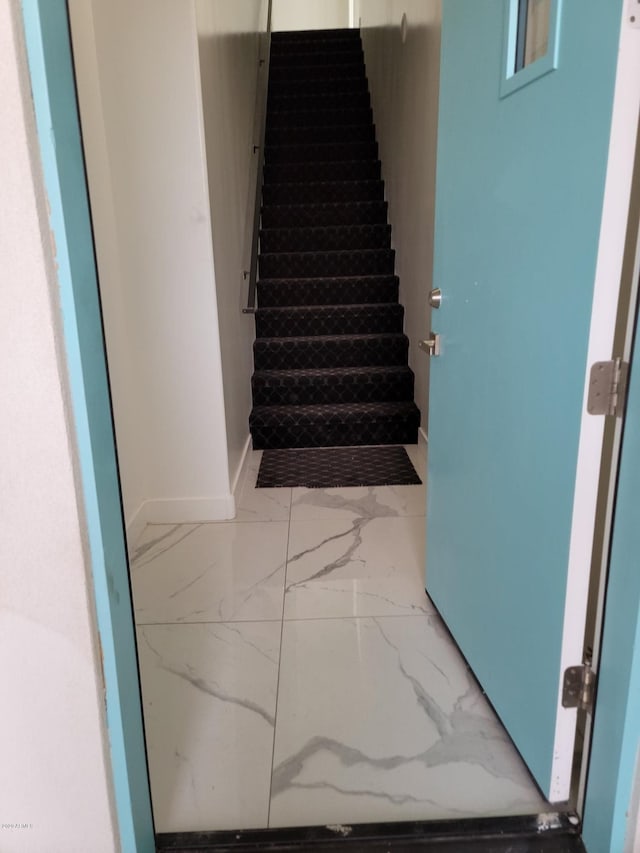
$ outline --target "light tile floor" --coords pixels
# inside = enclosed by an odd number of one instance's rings
[[[417,486],[313,490],[254,488],[261,454],[254,451],[246,464],[235,521],[209,524],[149,525],[133,548],[132,577],[154,811],[158,831],[185,831],[405,820],[539,812],[545,805],[523,764],[464,663],[424,591],[425,487]],[[407,448],[422,477],[425,459],[416,447]]]

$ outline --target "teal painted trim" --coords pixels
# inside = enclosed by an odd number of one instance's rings
[[[50,208],[50,225],[55,245],[64,339],[92,565],[98,628],[101,640],[106,691],[107,718],[115,799],[121,845],[124,853],[153,853],[155,846],[140,697],[139,680],[128,569],[94,250],[75,90],[66,0],[21,0],[37,128],[45,185]]]
[[[548,49],[546,55],[514,73],[516,49],[518,14],[518,0],[505,0],[505,27],[503,43],[502,76],[500,83],[500,98],[506,97],[556,69],[559,61],[560,35],[562,12],[562,0],[551,0]]]
[[[623,437],[606,604],[602,654],[599,670],[599,685],[584,816],[584,839],[589,853],[621,853],[631,849],[627,836],[635,828],[628,821],[634,783],[640,747],[640,527],[638,523],[638,507],[640,503],[640,349],[636,334],[636,343],[632,360],[628,404]]]

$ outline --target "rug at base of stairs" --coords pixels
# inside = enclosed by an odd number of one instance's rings
[[[411,485],[422,483],[403,446],[356,446],[350,447],[307,448],[264,450],[256,484],[257,488],[282,487],[331,488],[357,486]]]

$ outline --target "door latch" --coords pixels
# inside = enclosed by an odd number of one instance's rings
[[[431,356],[439,356],[441,352],[441,335],[436,333],[431,333],[427,339],[419,341],[419,347]]]

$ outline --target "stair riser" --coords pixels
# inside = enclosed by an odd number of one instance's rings
[[[319,424],[315,426],[298,427],[294,426],[264,427],[252,426],[251,431],[254,450],[308,447],[357,446],[397,444],[416,444],[419,423],[396,421],[378,423],[366,422],[331,425]]]
[[[364,62],[339,63],[331,65],[312,65],[299,66],[294,69],[287,66],[271,66],[269,74],[270,85],[274,82],[285,80],[294,75],[301,80],[333,80],[345,78],[366,77]]]
[[[309,53],[340,54],[351,52],[362,52],[361,38],[346,39],[342,38],[325,38],[327,39],[306,40],[272,41],[270,54],[272,58],[276,56],[285,56],[291,54]]]
[[[353,44],[349,50],[328,52],[322,51],[291,51],[283,52],[276,50],[270,54],[270,72],[284,68],[290,71],[294,71],[300,68],[320,67],[325,68],[340,65],[364,64],[364,55],[361,45]]]
[[[351,250],[386,249],[390,248],[391,228],[387,225],[360,225],[356,226],[274,229],[260,231],[260,251],[264,253]]]
[[[269,79],[269,97],[276,97],[288,95],[308,96],[337,94],[351,92],[368,92],[368,82],[366,77],[359,72],[355,77],[349,77],[341,76],[336,78],[322,79],[312,79],[302,80],[295,76],[290,78],[277,80]]]
[[[278,127],[266,128],[266,146],[293,144],[315,144],[349,142],[375,142],[375,127],[368,123],[362,125],[311,127],[304,126],[294,127]]]
[[[405,336],[398,335],[389,338],[345,339],[336,338],[329,341],[311,338],[299,340],[287,340],[257,339],[254,344],[254,362],[255,370],[274,370],[405,365],[407,364],[408,342]]]
[[[271,38],[272,44],[286,44],[292,42],[298,43],[302,42],[313,41],[312,42],[338,39],[350,41],[360,39],[360,30],[356,28],[330,28],[326,29],[295,30],[285,31],[275,31],[271,33]]]
[[[332,182],[350,180],[379,180],[381,176],[381,164],[378,160],[370,161],[362,160],[321,163],[313,162],[276,165],[266,164],[264,171],[264,184],[283,183],[323,182]]]
[[[384,185],[382,181],[346,181],[341,182],[278,184],[264,185],[263,190],[263,202],[265,206],[274,205],[284,205],[330,203],[344,203],[366,201],[384,201]]]
[[[397,302],[399,285],[397,277],[389,276],[377,278],[357,277],[350,278],[320,279],[315,278],[266,281],[258,281],[258,303],[261,308],[273,307],[351,304],[376,304]]]
[[[344,126],[373,123],[372,112],[370,108],[364,109],[354,109],[312,110],[289,112],[270,112],[267,121],[267,130],[279,128],[338,126]]]
[[[307,94],[300,96],[288,96],[269,94],[268,109],[277,112],[299,112],[312,108],[321,110],[332,109],[367,109],[371,106],[369,93],[365,91],[360,92],[349,92],[336,94],[314,95]]]
[[[389,305],[382,308],[358,310],[347,307],[342,311],[315,311],[311,308],[304,312],[289,312],[278,310],[260,309],[255,316],[257,337],[285,337],[327,335],[354,335],[384,333],[401,333],[403,329],[403,310],[401,305]]]
[[[259,258],[260,278],[284,278],[329,277],[360,275],[386,275],[394,273],[394,250],[366,250],[362,251],[310,252],[261,254]]]
[[[258,374],[254,374],[252,382],[253,402],[254,406],[285,405],[302,405],[380,402],[398,402],[413,398],[414,382],[413,373],[408,369],[399,373],[387,373],[370,376],[364,372],[339,378],[332,375],[326,378],[320,377],[296,379],[264,379]]]
[[[377,224],[387,224],[387,203],[382,201],[355,203],[324,203],[312,205],[276,205],[262,209],[262,228],[271,229],[294,227],[351,226]]]
[[[378,161],[378,147],[376,142],[371,143],[330,143],[322,145],[292,145],[272,146],[266,149],[265,156],[266,167],[273,167],[286,164],[323,163],[353,162],[358,160],[367,161]]]

